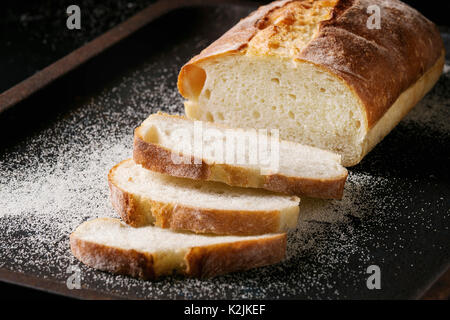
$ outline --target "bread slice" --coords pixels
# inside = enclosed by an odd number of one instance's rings
[[[133,156],[135,162],[150,170],[180,177],[202,180],[223,182],[232,186],[259,188],[293,195],[332,199],[342,197],[345,182],[348,174],[346,169],[340,165],[340,156],[331,152],[286,141],[273,140],[263,131],[235,129],[228,128],[207,122],[195,122],[182,117],[160,113],[149,116],[135,131],[134,151]],[[267,157],[260,156],[263,149],[267,149]],[[236,141],[243,137],[241,145]],[[272,143],[278,143],[275,149]],[[228,140],[231,147],[227,149]],[[242,161],[238,161],[240,154]],[[250,159],[252,151],[254,156]]]
[[[139,228],[133,228],[124,224],[117,219],[107,218],[99,218],[82,223],[70,236],[70,244],[73,255],[86,265],[104,271],[145,279],[154,279],[160,276],[174,273],[197,277],[209,277],[240,270],[245,270],[280,262],[285,257],[286,243],[286,234],[270,234],[259,236],[222,236],[200,235],[188,233],[179,233],[151,226]]]
[[[355,165],[379,142],[391,131],[408,112],[434,85],[442,72],[445,60],[444,47],[437,27],[413,8],[397,0],[304,0],[300,1],[277,1],[262,7],[242,20],[220,38],[192,59],[181,69],[178,80],[179,91],[186,98],[185,111],[188,118],[221,123],[235,127],[266,128],[278,128],[282,139],[309,145],[332,151],[342,155],[343,166]],[[379,26],[376,25],[377,13],[381,13]]]
[[[125,160],[111,169],[108,177],[111,194],[112,204],[126,223],[136,227],[153,224],[163,228],[169,228],[175,230],[185,230],[199,233],[249,235],[280,232],[296,227],[299,211],[299,198],[294,196],[287,196],[269,192],[265,190],[257,189],[231,187],[225,184],[214,182],[206,182],[170,176],[147,170],[136,164],[131,160]]]

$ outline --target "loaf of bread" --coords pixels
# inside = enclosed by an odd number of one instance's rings
[[[289,196],[258,189],[231,187],[225,184],[216,182],[207,182],[174,177],[147,170],[136,164],[131,160],[125,160],[114,167],[108,175],[112,204],[123,220],[128,224],[137,227],[153,224],[159,227],[182,231],[189,231],[199,233],[245,235],[252,235],[287,231],[296,227],[299,213],[299,198],[295,196]]]
[[[444,52],[442,40],[436,26],[414,9],[398,0],[305,0],[301,1],[278,1],[262,7],[244,19],[181,68],[178,80],[179,91],[186,98],[185,111],[189,118],[223,123],[235,127],[279,128],[281,138],[333,151],[341,155],[344,166],[356,165],[380,141],[388,134],[414,105],[431,89],[440,76],[444,63]]]
[[[176,232],[151,226],[139,228],[134,228],[121,223],[118,219],[106,218],[101,218],[84,222],[70,235],[70,244],[73,255],[88,266],[101,270],[148,280],[154,279],[164,275],[177,274],[199,277],[210,277],[234,271],[250,269],[280,262],[285,257],[286,243],[286,234],[268,234],[260,236],[222,236],[200,235]]]
[[[273,140],[263,131],[228,128],[207,122],[195,122],[182,117],[160,113],[149,116],[135,131],[133,158],[135,162],[147,169],[174,176],[202,180],[222,182],[232,186],[258,188],[294,195],[329,199],[342,198],[344,186],[348,173],[340,163],[340,156],[331,152],[312,147],[277,139]],[[194,146],[200,146],[197,155]]]

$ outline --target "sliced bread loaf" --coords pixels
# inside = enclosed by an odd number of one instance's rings
[[[236,127],[265,128],[280,128],[280,138],[333,151],[342,155],[344,166],[356,165],[379,142],[391,131],[408,112],[433,86],[441,75],[445,60],[444,46],[437,27],[413,8],[398,0],[304,0],[300,1],[276,1],[260,8],[244,19],[187,63],[180,71],[178,82],[179,91],[186,98],[185,111],[189,118],[222,123]]]
[[[348,172],[340,163],[340,156],[331,152],[287,141],[271,140],[274,136],[265,130],[239,129],[232,129],[212,123],[189,120],[183,117],[158,113],[150,116],[135,131],[135,137],[133,158],[135,162],[150,170],[180,177],[202,180],[223,182],[232,186],[260,188],[288,194],[322,198],[342,198],[344,186]]]
[[[108,177],[111,193],[112,204],[126,223],[136,227],[151,224],[175,230],[186,230],[199,233],[251,235],[285,231],[296,226],[299,212],[299,198],[294,196],[286,196],[259,189],[231,187],[225,184],[214,182],[207,182],[169,176],[148,170],[130,160],[125,160],[111,169]]]
[[[222,236],[200,235],[176,232],[151,226],[139,228],[133,228],[121,223],[118,219],[106,218],[99,218],[82,223],[70,236],[70,244],[73,255],[87,265],[97,269],[144,279],[153,279],[159,276],[175,273],[198,277],[208,277],[235,271],[248,269],[276,263],[284,259],[286,244],[286,234],[271,234],[260,236]]]

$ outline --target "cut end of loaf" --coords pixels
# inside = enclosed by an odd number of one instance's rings
[[[367,128],[367,121],[360,101],[343,80],[325,69],[298,59],[302,51],[318,34],[321,23],[331,18],[338,0],[322,0],[320,1],[296,1],[280,4],[272,3],[273,8],[255,22],[253,27],[246,26],[246,32],[253,33],[243,49],[225,52],[218,50],[216,55],[201,54],[194,62],[186,64],[180,72],[178,83],[180,93],[188,99],[185,103],[185,111],[188,118],[221,123],[237,127],[278,128],[282,139],[293,141],[332,151],[342,155],[342,163],[346,166],[358,163],[362,157],[364,135]],[[221,41],[228,39],[226,34]]]
[[[276,1],[259,9],[244,19],[186,64],[181,70],[178,81],[180,92],[187,100],[185,104],[186,113],[190,118],[229,124],[240,127],[280,128],[280,138],[307,144],[339,153],[345,166],[356,165],[377,144],[426,93],[423,88],[431,88],[436,80],[435,66],[440,63],[443,50],[443,43],[437,27],[418,12],[400,1],[371,0],[349,1]],[[368,28],[367,8],[372,5],[380,6],[385,20],[380,29]]]
[[[280,139],[292,141],[332,151],[341,155],[343,165],[348,166],[359,162],[363,151],[362,144],[367,124],[359,100],[342,80],[323,69],[309,63],[272,56],[236,55],[223,56],[218,60],[213,59],[202,61],[199,65],[204,69],[207,76],[199,95],[191,98],[185,103],[185,112],[190,119],[221,123],[230,126],[247,128],[280,129]]]

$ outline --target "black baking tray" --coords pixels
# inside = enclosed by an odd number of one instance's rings
[[[68,18],[66,11],[68,7],[74,3],[70,0],[2,0],[0,15],[0,41],[2,50],[0,50],[0,70],[9,76],[0,77],[0,92],[3,92],[90,41],[94,39],[132,16],[149,5],[156,2],[156,0],[80,0],[75,3],[81,9],[82,19],[82,30],[68,30],[65,23]]]
[[[247,3],[179,9],[164,16],[24,101],[0,114],[0,260],[0,280],[74,297],[91,298],[192,299],[252,298],[257,299],[295,298],[300,299],[378,299],[419,298],[440,275],[448,269],[450,261],[449,241],[450,211],[450,78],[448,63],[437,85],[389,135],[358,165],[350,169],[343,201],[302,199],[301,216],[297,230],[289,234],[287,259],[281,264],[209,279],[186,279],[176,276],[150,282],[100,272],[82,265],[70,253],[68,238],[71,231],[82,222],[98,216],[116,216],[109,203],[106,175],[110,167],[131,155],[133,130],[146,116],[158,110],[182,114],[182,99],[177,92],[176,83],[178,70],[187,60],[257,7]],[[381,290],[367,288],[367,267],[377,265],[381,272]],[[72,273],[70,267],[79,268],[81,289],[68,289],[67,282]],[[450,49],[450,34],[445,27],[441,31],[448,53]]]

